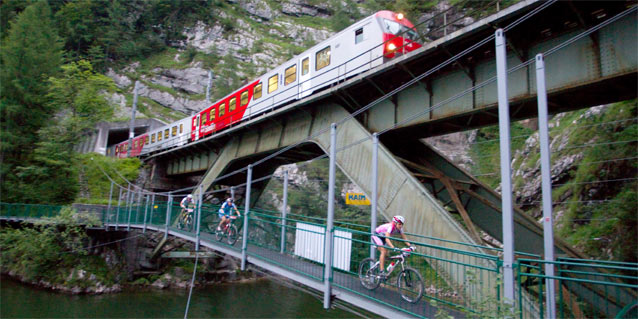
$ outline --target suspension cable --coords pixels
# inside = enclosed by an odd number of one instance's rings
[[[195,278],[196,278],[197,266],[198,266],[199,250],[196,251],[195,263],[193,271],[193,273],[190,285],[189,293],[186,306],[184,317],[184,319],[187,319],[188,317],[189,308],[193,290]]]

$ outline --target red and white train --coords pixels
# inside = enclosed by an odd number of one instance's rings
[[[281,106],[295,100],[301,99],[329,85],[375,67],[393,58],[421,47],[417,40],[417,34],[412,23],[401,14],[388,11],[380,11],[341,31],[332,37],[323,41],[223,98],[191,117],[183,119],[147,133],[135,137],[132,142],[131,156],[137,156],[186,144],[200,139],[234,124]],[[128,140],[115,146],[111,154],[118,157],[128,157]]]

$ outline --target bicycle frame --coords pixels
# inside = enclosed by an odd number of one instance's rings
[[[237,219],[237,216],[229,216],[228,219],[228,221],[224,226],[222,230],[223,233],[226,233],[233,223],[234,220]]]
[[[362,260],[359,265],[359,277],[363,286],[370,290],[376,289],[381,282],[385,283],[389,281],[391,275],[397,267],[396,263],[400,263],[401,269],[397,278],[396,283],[399,293],[404,300],[414,304],[419,301],[423,294],[424,289],[424,285],[422,277],[417,271],[406,264],[406,258],[410,255],[410,251],[402,251],[398,254],[393,256],[387,256],[391,263],[388,268],[388,272],[383,274],[384,270],[380,266],[380,261],[369,257]]]
[[[405,253],[400,253],[400,254],[392,256],[388,256],[389,260],[399,260],[396,262],[400,263],[401,269],[401,271],[404,271],[406,266],[405,267],[406,258],[407,256],[403,254]],[[387,274],[387,278],[386,279],[390,277],[390,273],[391,275],[397,267],[395,264]],[[375,267],[377,267],[380,262],[380,261],[375,262]]]

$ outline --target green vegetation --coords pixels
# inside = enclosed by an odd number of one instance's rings
[[[78,181],[82,161],[72,150],[86,131],[93,128],[98,121],[111,119],[114,110],[102,94],[116,91],[113,80],[96,72],[90,60],[96,57],[87,55],[93,51],[95,37],[91,36],[92,23],[100,19],[94,19],[92,10],[100,11],[99,3],[84,1],[56,3],[52,10],[46,1],[34,1],[23,7],[13,1],[2,3],[3,16],[9,8],[17,10],[8,30],[3,29],[0,83],[2,94],[0,98],[0,121],[2,145],[0,149],[2,160],[0,176],[4,202],[67,204],[75,200],[80,189]]]
[[[57,73],[62,62],[62,45],[53,26],[50,8],[46,2],[35,2],[16,17],[2,42],[0,85],[2,95],[0,99],[0,132],[2,165],[0,169],[0,180],[2,180],[3,200],[20,201],[28,191],[21,178],[15,174],[16,166],[23,165],[33,157],[32,145],[38,143],[37,131],[47,124],[55,110],[47,102],[46,95],[48,88],[46,79]]]
[[[570,174],[570,180],[562,185],[554,194],[554,200],[563,201],[560,208],[566,210],[559,231],[568,241],[589,255],[599,258],[632,262],[638,261],[638,253],[635,249],[635,245],[627,245],[638,239],[638,216],[635,211],[638,206],[638,182],[635,178],[638,167],[635,158],[638,145],[638,124],[634,121],[638,114],[638,108],[636,100],[613,104],[599,115],[583,119],[576,125],[571,121],[566,121],[571,147],[567,147],[563,153],[582,153],[581,163]]]
[[[4,227],[0,229],[0,244],[3,248],[0,252],[3,261],[1,266],[3,271],[10,271],[31,281],[46,280],[53,284],[60,284],[85,287],[89,284],[89,274],[93,274],[99,282],[108,285],[113,283],[117,270],[108,267],[102,258],[90,255],[83,247],[88,246],[88,238],[83,227],[98,225],[99,221],[91,216],[85,216],[78,218],[77,212],[65,206],[57,217],[38,221],[32,229],[27,227],[16,229]],[[87,275],[82,278],[77,274],[79,270],[86,271]],[[72,270],[77,270],[70,276]]]
[[[638,254],[633,246],[626,244],[638,238],[636,209],[638,205],[637,184],[635,179],[637,171],[636,152],[638,145],[638,125],[635,120],[638,115],[638,109],[636,99],[608,106],[599,113],[586,109],[562,114],[551,121],[550,136],[553,140],[551,153],[553,165],[563,158],[574,157],[577,162],[565,175],[554,181],[555,187],[552,192],[556,219],[556,234],[588,255],[597,259],[638,262]],[[480,129],[477,135],[477,143],[472,146],[470,153],[475,163],[474,174],[491,187],[497,187],[500,183],[498,126]],[[515,154],[524,149],[526,140],[535,132],[519,123],[511,123],[511,146],[514,157],[512,169],[529,172],[539,168],[540,151],[536,148]],[[530,182],[520,175],[513,177],[514,191],[519,190]],[[539,210],[538,205],[532,205],[528,207],[530,215]],[[491,176],[484,173],[496,173]]]
[[[475,164],[473,168],[473,173],[480,176],[482,181],[494,189],[500,184],[499,139],[499,131],[498,126],[491,126],[478,130],[476,141],[470,149],[470,154]],[[513,122],[510,127],[511,145],[510,144],[512,154],[524,147],[525,141],[534,131],[525,127],[518,122]],[[498,174],[490,175],[483,174],[492,174],[495,172]]]
[[[83,197],[78,197],[74,202],[97,204],[108,204],[111,183],[105,176],[105,174],[114,178],[114,182],[120,185],[126,185],[126,181],[119,176],[123,176],[127,180],[136,180],[138,176],[141,165],[141,161],[137,158],[118,159],[111,157],[107,157],[97,154],[83,154],[78,156],[80,168],[80,173],[83,177],[81,180],[85,181],[86,193]],[[114,193],[112,198],[116,201],[117,193]],[[118,191],[117,186],[114,186],[114,192]]]
[[[23,133],[32,138],[34,147],[22,150],[23,156],[12,171],[6,171],[8,179],[3,181],[3,188],[7,190],[9,201],[28,203],[65,204],[74,200],[78,191],[78,168],[77,156],[73,151],[73,146],[80,140],[82,133],[91,128],[99,121],[111,117],[112,109],[99,92],[103,90],[113,90],[114,86],[109,78],[95,73],[88,61],[80,60],[62,66],[60,75],[48,79],[48,99],[43,105],[49,112],[43,112],[42,116],[48,119],[34,132]],[[19,139],[9,138],[8,143],[19,143]],[[66,116],[52,117],[54,113],[66,114]]]
[[[327,202],[326,197],[328,193],[328,159],[318,159],[306,165],[300,164],[297,174],[305,176],[308,179],[301,186],[289,184],[288,205],[290,208],[289,213],[296,214],[303,212],[304,216],[325,218],[327,211]],[[339,194],[343,185],[351,182],[338,168],[336,171],[335,221],[340,221],[357,224],[370,225],[370,219],[369,206],[362,206],[346,205],[344,197]],[[279,208],[275,207],[272,203],[269,193],[278,194],[279,198],[282,199],[283,181],[273,177],[268,183],[262,195],[256,205],[256,207],[277,212]]]

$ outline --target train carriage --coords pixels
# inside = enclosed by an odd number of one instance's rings
[[[141,155],[142,150],[148,139],[148,134],[143,134],[137,136],[133,138],[132,143],[132,148],[129,144],[129,141],[127,140],[118,144],[113,148],[114,156],[120,158],[124,158],[129,157],[128,152],[131,147],[130,154],[131,157],[135,157]]]
[[[191,118],[185,118],[176,122],[163,126],[148,133],[150,137],[148,143],[147,142],[141,152],[142,155],[161,150],[184,145],[189,141],[191,130]]]
[[[389,11],[381,11],[356,23],[267,73],[256,80],[229,95],[192,117],[192,127],[191,140],[195,141],[205,136],[223,129],[229,125],[273,109],[294,100],[300,99],[310,95],[316,91],[377,66],[390,59],[421,47],[417,41],[417,35],[412,24],[400,14]]]
[[[333,84],[380,65],[389,60],[422,47],[412,24],[402,14],[389,11],[379,11],[332,36],[221,99],[196,114],[146,134],[149,138],[135,148],[131,155],[136,156],[174,147],[198,140],[234,124],[274,109],[295,100],[304,98]],[[125,157],[127,153],[120,150],[116,156]],[[127,141],[120,144],[128,145]]]

